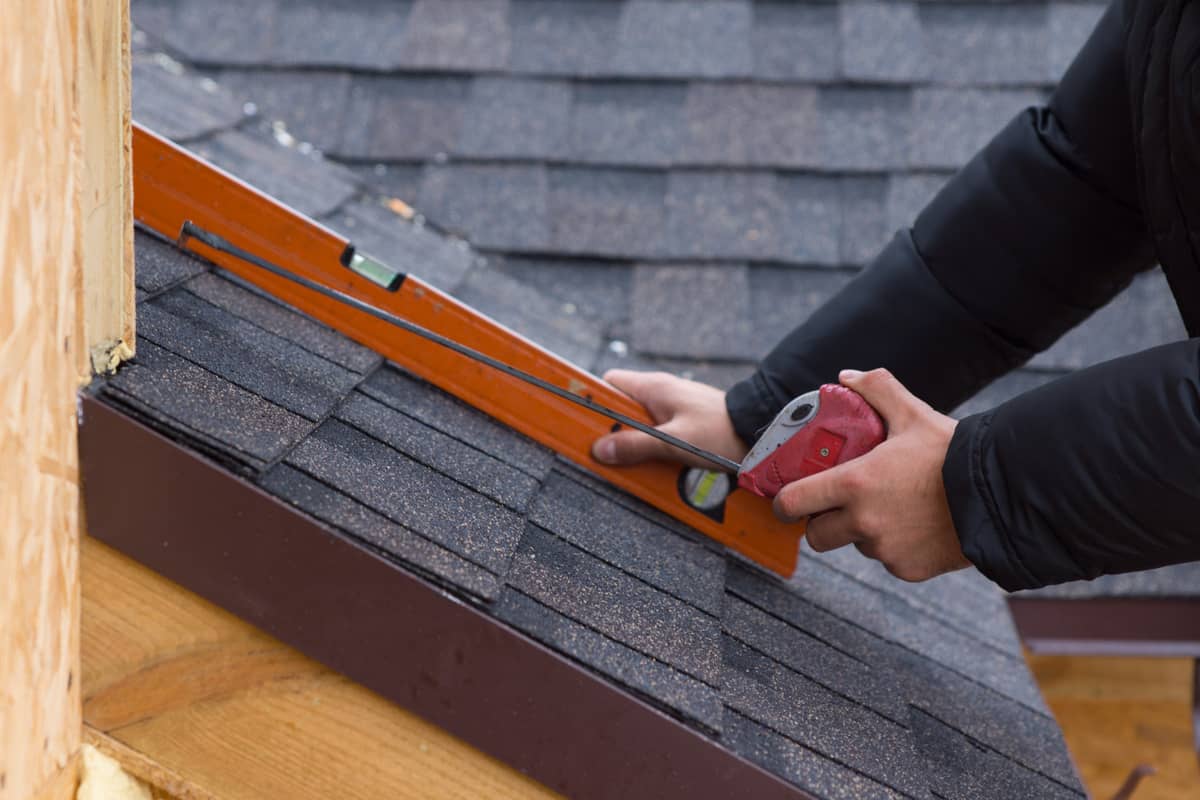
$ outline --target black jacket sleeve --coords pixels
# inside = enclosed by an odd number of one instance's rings
[[[992,579],[1010,591],[1200,559],[1200,339],[1191,339],[1120,358],[1071,374],[1008,401],[992,411],[968,418],[958,424],[943,469],[943,478],[964,554]]]
[[[762,362],[758,371],[727,394],[727,408],[739,434],[749,442],[790,397],[835,378],[839,369],[887,367],[916,394],[942,410],[951,409],[995,378],[1028,360],[1117,294],[1137,272],[1153,265],[1153,252],[1139,207],[1135,157],[1123,58],[1125,35],[1120,0],[1111,5],[1046,106],[1023,111],[956,175],[920,215],[911,231],[901,232],[867,268],[826,305],[786,337]],[[1102,369],[1084,373],[1033,397],[1054,397],[1054,404],[1023,400],[1016,410],[962,420],[945,465],[950,506],[968,555],[981,570],[1006,587],[1048,583],[1120,568],[1116,559],[1102,564],[1070,543],[1062,525],[1081,522],[1054,519],[1054,506],[1044,506],[1040,517],[1008,520],[1004,515],[1036,488],[1020,477],[1026,458],[1059,464],[1043,491],[1091,498],[1098,487],[1121,493],[1122,485],[1100,480],[1098,472],[1070,473],[1058,449],[998,450],[994,438],[1028,439],[1019,426],[1051,430],[1061,426],[1075,432],[1072,444],[1114,459],[1126,439],[1112,436],[1113,426],[1159,415],[1163,390],[1121,395],[1125,407],[1078,419],[1061,415],[1092,403],[1088,380],[1119,380]],[[980,461],[969,469],[974,452],[1015,459],[1002,474]],[[1168,418],[1193,433],[1200,423],[1181,412]],[[1154,369],[1163,369],[1162,359],[1189,357],[1172,350],[1155,356]],[[1024,551],[1004,541],[1014,534],[1026,538]],[[1169,429],[1157,426],[1139,429],[1163,436]],[[1188,371],[1181,361],[1174,374]],[[1148,472],[1143,488],[1155,480]]]

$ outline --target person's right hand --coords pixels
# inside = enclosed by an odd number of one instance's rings
[[[726,410],[724,392],[712,386],[688,380],[663,372],[639,372],[624,370],[610,370],[604,375],[604,379],[646,407],[658,429],[709,451],[740,462],[749,449],[736,434]],[[613,465],[631,465],[650,460],[665,460],[712,468],[710,463],[637,430],[623,430],[603,436],[595,442],[592,449],[593,458],[602,463]]]

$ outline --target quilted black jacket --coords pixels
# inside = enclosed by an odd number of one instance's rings
[[[767,355],[756,374],[730,391],[726,403],[736,429],[747,442],[793,396],[833,379],[841,368],[888,367],[915,393],[943,411],[954,407],[994,379],[1027,361],[1116,295],[1139,272],[1161,262],[1192,337],[1200,328],[1200,3],[1172,0],[1115,0],[1045,107],[1027,109],[1002,130],[883,251],[871,266]],[[1192,338],[1084,369],[959,423],[942,470],[950,507],[965,553],[983,573],[1010,590],[1200,559],[1200,339]]]

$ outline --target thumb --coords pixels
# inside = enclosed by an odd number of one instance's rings
[[[671,448],[662,441],[636,430],[626,430],[606,435],[597,440],[592,446],[592,455],[600,463],[612,465],[632,465],[651,460],[668,458],[672,455]]]
[[[840,382],[845,386],[855,391],[883,417],[889,429],[893,431],[906,425],[920,409],[923,403],[886,369],[876,369],[865,373],[855,370],[843,370],[839,375]]]

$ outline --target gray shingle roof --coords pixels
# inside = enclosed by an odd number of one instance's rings
[[[203,148],[301,209],[326,214],[362,187],[405,199],[430,221],[533,277],[539,268],[554,271],[554,297],[592,320],[615,349],[598,348],[600,367],[661,365],[730,383],[813,306],[762,308],[753,302],[756,269],[788,267],[775,284],[790,297],[814,299],[872,258],[897,229],[906,226],[949,176],[1017,111],[1044,98],[1098,18],[1103,4],[1092,0],[971,2],[777,2],[765,0],[474,0],[403,2],[356,0],[331,9],[315,0],[243,4],[242,0],[134,0],[134,17],[148,50],[162,49],[219,79],[202,102],[167,119],[156,112],[164,78],[152,54],[138,58],[139,111],[180,139],[196,138],[232,123],[245,99],[260,119],[354,170],[306,180],[304,164],[285,154],[240,153],[241,135],[211,138]],[[977,411],[1058,373],[1185,335],[1164,280],[1154,272],[1020,373],[963,408]],[[694,330],[659,337],[677,283],[644,280],[656,266],[727,269],[730,287],[750,268],[751,302],[724,303],[720,291],[710,291],[685,310]],[[607,281],[626,287],[636,279],[639,298],[618,316]]]
[[[747,566],[696,534],[334,332],[142,230],[135,238],[141,327],[138,358],[100,386],[101,397],[252,480],[267,491],[563,654],[778,775],[822,797],[1083,797],[1058,729],[1026,669],[998,590],[976,573],[957,573],[918,587],[901,584],[851,550],[820,557],[805,551],[795,579],[785,582]],[[139,107],[181,122],[179,137],[235,173],[260,177],[395,267],[424,276],[586,365],[614,361],[653,364],[727,383],[747,368],[745,360],[840,287],[852,269],[805,269],[780,263],[620,261],[489,253],[397,215],[364,180],[376,170],[349,170],[323,159],[257,114],[228,114],[241,101],[175,114],[212,89],[194,76],[150,57],[144,67],[165,73],[135,84]],[[508,175],[542,174],[546,190],[619,221],[627,217],[594,197],[626,184],[593,167],[451,162],[428,171],[459,169],[480,192],[511,192]],[[664,187],[686,178],[754,188],[800,180],[838,183],[842,178],[724,170],[711,173],[630,172]],[[681,305],[660,302],[667,295],[722,309],[721,316],[688,339],[645,325],[650,316],[679,320]],[[523,18],[533,4],[493,4],[480,30]],[[713,24],[705,12],[672,23],[687,31]],[[598,2],[580,13],[608,20],[615,6]],[[559,15],[553,26],[522,35],[548,35],[577,21]],[[425,9],[421,26],[444,26],[438,11]],[[477,36],[472,27],[445,36]],[[606,235],[602,220],[587,235]]]

